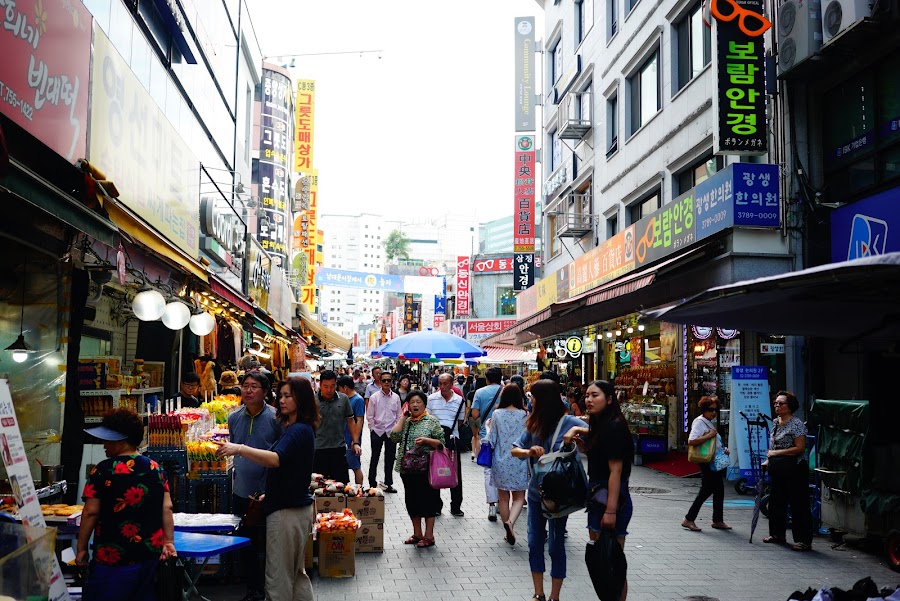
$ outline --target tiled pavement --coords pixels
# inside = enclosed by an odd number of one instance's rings
[[[699,479],[677,478],[642,467],[634,467],[630,485],[634,489],[663,489],[670,492],[634,492],[634,513],[626,546],[630,601],[699,599],[781,601],[798,588],[830,586],[850,587],[856,580],[870,575],[879,585],[900,584],[900,575],[887,568],[882,556],[850,546],[832,549],[827,538],[817,537],[813,553],[799,553],[761,543],[768,521],[762,516],[752,545],[748,543],[752,506],[726,507],[725,518],[735,529],[727,532],[710,529],[711,508],[704,508],[698,520],[702,533],[685,531],[678,525],[700,485]],[[463,455],[464,519],[449,516],[449,492],[443,491],[445,510],[435,526],[437,545],[429,549],[416,549],[401,543],[412,532],[404,509],[402,483],[398,495],[388,495],[384,553],[356,555],[356,577],[352,579],[322,579],[312,575],[317,601],[420,601],[424,598],[487,601],[527,601],[533,595],[527,558],[526,519],[523,514],[517,525],[517,544],[512,548],[503,541],[503,526],[486,520],[482,470]],[[567,542],[568,574],[562,592],[562,599],[596,599],[583,560],[586,535],[584,513],[576,513],[569,517]],[[242,597],[243,586],[209,584],[201,586],[201,592],[214,601],[232,601]],[[739,497],[729,486],[725,499],[745,501],[750,497]],[[546,586],[549,593],[549,572]]]

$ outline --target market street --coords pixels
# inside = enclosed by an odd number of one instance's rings
[[[703,532],[690,532],[678,526],[700,485],[700,478],[678,478],[643,467],[634,467],[630,484],[635,508],[626,547],[630,601],[659,600],[784,601],[794,590],[827,586],[850,588],[857,580],[870,575],[879,586],[900,583],[900,576],[888,568],[881,556],[848,545],[834,550],[826,537],[816,537],[812,553],[796,553],[785,547],[773,547],[760,542],[767,533],[767,519],[761,516],[752,544],[748,544],[753,497],[737,495],[729,484],[726,488],[725,520],[735,529],[727,532],[710,529],[711,507],[704,507],[697,521]],[[421,601],[423,594],[433,598],[490,601],[527,601],[532,594],[527,555],[525,515],[518,520],[516,545],[512,548],[504,542],[502,524],[488,522],[483,501],[482,469],[470,461],[468,452],[463,457],[465,518],[449,516],[449,494],[444,492],[444,512],[435,525],[436,547],[421,550],[401,544],[411,530],[404,506],[402,485],[398,485],[399,494],[387,496],[384,553],[356,554],[356,577],[351,579],[323,579],[311,572],[317,601]],[[587,538],[584,513],[576,513],[569,518],[568,575],[562,590],[563,599],[596,599],[583,561],[584,543]],[[201,592],[214,601],[235,601],[243,595],[243,586],[208,585],[200,587]],[[367,447],[362,466],[368,466]]]

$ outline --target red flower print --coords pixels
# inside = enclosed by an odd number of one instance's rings
[[[100,563],[110,565],[116,565],[122,560],[121,550],[114,546],[103,546],[95,549],[95,558]]]
[[[140,530],[138,525],[132,522],[126,522],[121,525],[120,531],[123,537],[127,539],[131,542],[140,543],[143,538],[139,535]]]
[[[159,468],[159,464],[154,460],[150,460],[151,471],[160,469]]]
[[[95,489],[93,484],[87,483],[84,487],[83,494],[83,498],[88,499],[96,498],[97,497]]]
[[[131,487],[126,490],[123,496],[117,499],[117,502],[113,509],[114,512],[120,512],[128,506],[137,507],[141,505],[148,491],[146,486],[142,484],[140,485]]]
[[[114,474],[128,474],[133,472],[126,463],[122,462],[117,462],[114,466]]]
[[[151,547],[160,548],[163,546],[164,540],[164,534],[162,529],[160,527],[150,538],[149,543]]]

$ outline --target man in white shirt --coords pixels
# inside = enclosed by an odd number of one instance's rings
[[[368,403],[371,395],[381,389],[380,377],[382,372],[381,368],[375,367],[372,370],[372,380],[366,384],[364,398],[366,407],[368,407]]]
[[[395,461],[396,445],[390,438],[390,433],[399,420],[401,413],[401,401],[399,395],[391,390],[392,379],[389,373],[382,375],[380,370],[376,368],[379,379],[380,389],[371,393],[367,400],[366,415],[370,430],[371,454],[368,478],[370,488],[377,488],[377,476],[378,464],[382,448],[384,448],[385,460],[384,475],[385,493],[394,493],[398,491],[392,486],[393,480],[393,466]]]
[[[453,377],[448,373],[444,373],[439,376],[438,385],[438,391],[428,397],[427,409],[430,414],[436,416],[443,427],[447,448],[457,451],[457,472],[459,476],[457,486],[451,489],[451,514],[456,517],[464,516],[461,506],[463,495],[461,463],[459,452],[459,427],[465,418],[463,407],[464,403],[463,398],[452,390],[453,384]]]

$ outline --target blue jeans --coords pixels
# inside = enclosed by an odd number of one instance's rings
[[[92,562],[88,578],[83,590],[83,601],[155,601],[156,597],[153,579],[156,569],[159,564],[158,558],[129,565],[119,566],[109,566]]]
[[[564,579],[566,575],[566,569],[565,532],[568,516],[549,520],[542,515],[540,498],[528,493],[528,509],[527,513],[529,562],[531,572],[544,573],[545,569],[544,546],[549,532],[549,553],[551,560],[551,577],[557,579]]]

